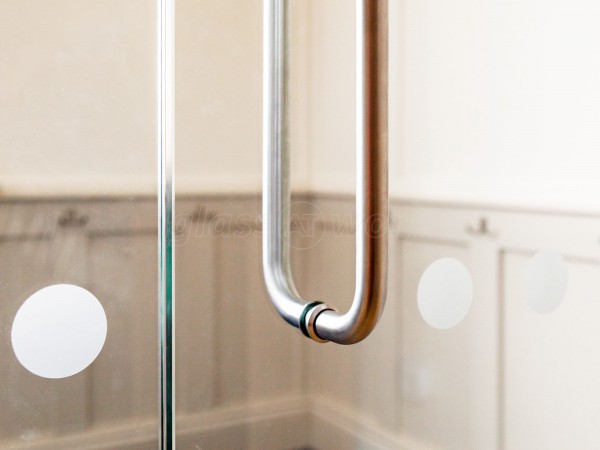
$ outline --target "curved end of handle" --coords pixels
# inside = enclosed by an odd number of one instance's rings
[[[354,301],[349,311],[343,314],[322,302],[307,303],[297,295],[289,269],[288,243],[283,242],[284,230],[290,225],[283,214],[291,199],[287,175],[289,164],[285,146],[285,76],[285,2],[281,0],[264,0],[265,13],[264,46],[264,81],[263,102],[264,106],[263,219],[263,265],[268,293],[275,308],[285,321],[300,329],[304,335],[318,342],[332,341],[341,344],[353,344],[366,338],[374,328],[385,305],[387,278],[388,172],[387,133],[387,0],[357,0],[357,128],[356,271],[357,277]],[[372,227],[374,219],[381,221],[386,231],[375,236]]]

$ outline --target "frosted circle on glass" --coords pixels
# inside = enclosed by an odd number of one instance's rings
[[[421,277],[418,288],[418,305],[422,318],[431,326],[438,329],[448,329],[454,327],[466,317],[470,309],[473,298],[473,285],[471,276],[467,268],[457,259],[447,257],[436,260],[425,270]]]
[[[568,271],[567,266],[562,256],[559,252],[553,250],[545,249],[537,252],[530,260],[526,268],[525,275],[525,294],[528,305],[533,310],[539,313],[546,314],[555,310],[563,300],[566,293],[568,282]]]
[[[19,309],[14,320],[11,334],[13,349],[18,360],[29,371],[41,377],[54,379],[69,377],[82,371],[94,361],[102,349],[107,335],[107,320],[103,307],[93,294],[77,285],[59,284],[41,289],[28,298]]]

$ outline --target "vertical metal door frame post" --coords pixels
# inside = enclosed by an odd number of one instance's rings
[[[175,395],[174,360],[175,356],[174,339],[175,312],[174,281],[175,270],[174,261],[173,223],[174,211],[174,105],[174,14],[175,0],[157,0],[158,15],[157,19],[158,39],[157,65],[158,141],[158,173],[159,193],[158,197],[159,263],[159,378],[159,412],[160,416],[159,445],[160,450],[175,450]]]

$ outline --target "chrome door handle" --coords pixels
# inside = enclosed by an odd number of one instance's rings
[[[387,289],[388,205],[387,106],[387,0],[356,0],[357,29],[356,172],[356,282],[354,300],[349,310],[344,315],[322,302],[306,302],[298,294],[291,275],[289,245],[284,241],[285,231],[289,228],[290,216],[289,154],[285,139],[286,0],[264,0],[263,29],[263,268],[266,287],[273,304],[283,319],[317,342],[331,341],[341,344],[353,344],[367,337],[374,328],[383,310]],[[383,228],[376,230],[377,224]]]

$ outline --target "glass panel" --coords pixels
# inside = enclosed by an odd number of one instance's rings
[[[156,91],[157,15],[156,2],[141,1],[56,0],[3,2],[0,18],[0,143],[0,342],[2,358],[0,365],[0,448],[156,448],[159,425],[157,402],[158,368],[157,248]]]
[[[262,283],[260,234],[261,108],[261,1],[178,1],[176,41],[177,201],[177,381],[178,443],[185,448],[326,449],[374,448],[397,449],[597,449],[600,394],[598,387],[600,228],[599,187],[600,98],[598,53],[600,49],[599,6],[590,0],[559,2],[533,0],[499,1],[389,0],[389,134],[391,214],[388,302],[378,327],[365,341],[350,347],[312,343],[278,317],[270,306]],[[291,0],[290,101],[294,225],[290,231],[295,279],[304,299],[325,300],[345,311],[354,291],[354,119],[355,9],[347,0]]]
[[[304,341],[277,318],[268,303],[262,282],[260,233],[262,37],[262,8],[260,0],[244,1],[227,0],[223,1],[176,1],[176,176],[176,293],[176,378],[177,444],[183,448],[301,448],[305,441],[305,423],[302,362]]]

